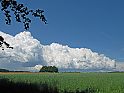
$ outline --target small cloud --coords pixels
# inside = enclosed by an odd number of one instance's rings
[[[116,69],[114,70],[119,71],[124,71],[124,62],[117,62],[116,65]]]

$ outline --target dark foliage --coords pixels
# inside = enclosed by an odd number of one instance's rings
[[[31,13],[32,16],[40,18],[46,25],[46,23],[47,21],[44,15],[43,14],[44,11],[39,9],[35,10],[29,10],[27,6],[26,8],[23,4],[16,3],[18,2],[15,0],[0,0],[2,8],[1,10],[3,11],[6,18],[5,19],[6,24],[10,25],[11,23],[11,16],[10,12],[14,11],[13,12],[13,13],[17,22],[23,22],[24,26],[24,27],[27,31],[29,28],[29,24],[31,23],[31,19],[28,17]]]
[[[0,69],[0,72],[9,72],[9,70],[5,69]]]
[[[23,4],[19,4],[16,0],[0,0],[1,6],[2,7],[1,10],[2,10],[4,15],[5,15],[5,23],[9,25],[11,24],[11,14],[13,13],[14,16],[17,22],[22,22],[24,25],[24,29],[28,30],[29,28],[30,22],[31,24],[31,18],[30,20],[29,15],[33,15],[32,16],[40,18],[46,25],[47,21],[44,15],[43,14],[44,11],[39,9],[35,10],[29,10],[27,6],[26,8]],[[2,46],[3,46],[3,44],[7,47],[5,48],[9,48],[13,49],[13,47],[11,47],[8,43],[4,41],[4,39],[1,35],[0,38],[0,47],[2,47],[2,48],[3,51],[4,49]]]
[[[12,47],[6,42],[5,42],[3,37],[1,35],[0,37],[0,46],[1,48],[3,44],[7,47],[5,48],[9,48],[13,49],[13,47]],[[4,50],[4,48],[1,49]]]
[[[31,71],[29,71],[8,71],[11,72],[26,72],[24,73],[29,72]]]
[[[40,70],[40,72],[58,72],[58,68],[54,66],[43,66]]]
[[[21,82],[16,82],[16,83],[11,81],[8,79],[0,79],[0,93],[58,93],[58,91],[56,87],[47,86],[49,85],[47,84],[42,84],[39,86],[36,84],[27,83]]]
[[[46,83],[39,85],[30,83],[18,82],[14,83],[16,82],[11,81],[8,79],[0,79],[0,93],[61,93],[58,89],[56,86],[51,86]],[[66,90],[65,89],[62,93],[95,93],[96,91],[95,90],[91,88],[86,88],[88,89],[85,89],[81,91],[77,90],[74,92],[70,92]]]

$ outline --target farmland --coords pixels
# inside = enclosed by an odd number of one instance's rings
[[[20,82],[36,84],[40,86],[41,84],[46,83],[51,86],[56,86],[58,88],[59,92],[67,91],[71,92],[75,92],[77,90],[82,91],[80,90],[92,89],[93,91],[93,93],[124,93],[124,73],[29,73],[31,72],[23,73],[14,73],[8,72],[10,73],[0,73],[0,79],[4,78],[8,78],[11,82],[12,81],[16,83],[16,82]],[[86,93],[92,93],[90,92],[83,92]]]

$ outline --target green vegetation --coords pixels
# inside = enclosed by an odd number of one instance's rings
[[[4,78],[6,79],[0,79],[0,93],[11,93],[9,92],[14,93],[58,93],[58,92],[57,88],[52,86],[47,86],[49,85],[45,83],[40,85],[39,87],[37,84],[36,84],[21,82],[17,82],[9,81],[11,80]]]
[[[40,70],[39,72],[58,72],[58,68],[54,66],[43,66]]]
[[[47,83],[49,87],[50,86],[57,87],[60,93],[65,93],[70,92],[74,93],[74,91],[78,91],[81,93],[124,93],[124,73],[16,73],[18,74],[14,73],[15,74],[9,73],[11,74],[7,73],[9,74],[0,74],[0,78],[7,78],[11,81],[15,82],[15,83],[19,82],[23,82],[29,84],[37,84],[39,86],[45,83],[46,85]],[[66,91],[68,92],[65,92]],[[80,92],[81,91],[83,92]]]

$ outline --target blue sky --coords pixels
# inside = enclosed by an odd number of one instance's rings
[[[50,44],[54,42],[73,47],[81,48],[82,47],[89,48],[93,51],[104,54],[109,57],[116,60],[117,61],[124,61],[124,0],[18,0],[19,2],[24,3],[24,5],[29,7],[31,9],[42,9],[45,11],[45,15],[48,21],[48,24],[46,25],[36,18],[31,19],[33,20],[33,21],[30,28],[30,32],[31,32],[33,36],[41,42],[41,44]],[[13,20],[12,24],[9,26],[4,23],[4,18],[2,13],[0,10],[0,30],[4,32],[8,33],[12,35],[16,35],[18,33],[22,31],[24,31],[23,26],[24,25],[20,23],[16,23],[14,19]]]

